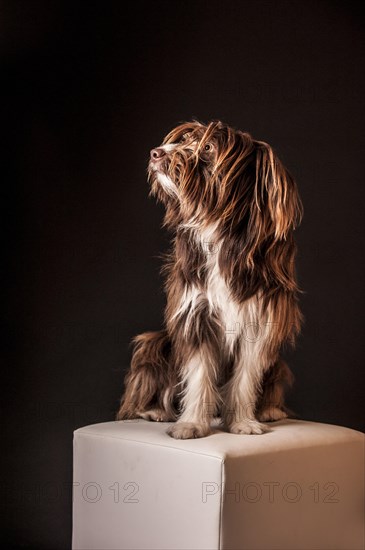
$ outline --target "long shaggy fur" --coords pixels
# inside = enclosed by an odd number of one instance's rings
[[[294,180],[267,143],[255,140],[247,133],[235,130],[217,121],[206,125],[196,122],[179,125],[165,139],[162,146],[152,151],[148,170],[152,194],[166,206],[165,224],[173,233],[172,249],[165,261],[163,269],[167,299],[164,331],[141,334],[135,338],[131,368],[125,380],[125,391],[117,419],[141,417],[151,420],[176,421],[167,432],[174,438],[202,437],[209,433],[211,418],[220,415],[227,429],[233,433],[262,433],[268,429],[262,422],[284,418],[286,414],[283,397],[285,385],[290,384],[293,376],[279,355],[285,343],[293,344],[300,329],[301,315],[298,305],[298,289],[294,270],[295,246],[292,232],[301,220],[302,207]]]

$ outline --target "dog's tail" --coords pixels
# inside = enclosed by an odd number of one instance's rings
[[[134,349],[130,369],[125,378],[125,392],[122,398],[120,408],[117,414],[117,420],[129,419],[141,417],[153,420],[176,420],[175,402],[177,381],[174,377],[174,369],[172,364],[171,343],[166,330],[156,332],[148,332],[137,336],[133,339]]]

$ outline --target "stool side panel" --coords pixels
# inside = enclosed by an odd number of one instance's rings
[[[221,549],[232,550],[304,550],[364,550],[364,439],[350,439],[348,443],[342,441],[338,444],[294,449],[255,457],[228,457],[225,462],[221,544]]]
[[[219,535],[221,508],[220,502],[209,500],[206,495],[221,485],[222,460],[211,456],[184,452],[171,448],[120,439],[94,436],[86,433],[79,432],[74,435],[74,492],[73,515],[73,541],[72,546],[73,550],[101,549],[154,549],[158,550],[191,549],[219,550]]]

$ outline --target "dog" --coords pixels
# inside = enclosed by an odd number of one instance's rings
[[[211,431],[212,420],[219,416],[224,427],[232,434],[262,434],[270,429],[265,423],[288,417],[284,402],[284,390],[293,380],[292,372],[280,356],[285,343],[293,344],[300,330],[302,317],[298,302],[299,290],[296,280],[294,263],[296,251],[293,232],[302,219],[302,205],[294,179],[267,143],[253,139],[249,133],[236,130],[218,121],[205,124],[195,121],[181,124],[171,131],[160,146],[151,151],[148,172],[151,192],[165,207],[164,225],[173,232],[172,250],[165,258],[163,269],[167,299],[164,330],[138,335],[134,340],[134,350],[117,419],[143,418],[154,421],[173,421],[167,432],[172,438],[185,439],[207,436]]]

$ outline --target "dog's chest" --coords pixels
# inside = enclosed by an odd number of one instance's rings
[[[239,306],[232,297],[230,290],[219,268],[218,256],[218,252],[215,254],[208,255],[206,261],[206,284],[204,293],[209,304],[210,311],[218,315],[224,330],[227,335],[233,334],[237,331],[240,318],[242,314]]]
[[[206,276],[204,292],[209,304],[211,310],[217,310],[221,313],[222,320],[227,320],[229,325],[229,320],[237,320],[239,313],[239,309],[238,305],[233,299],[230,290],[221,270],[219,264],[219,256],[222,244],[216,237],[216,230],[215,226],[211,226],[197,234],[197,241],[200,240],[204,253],[204,263]]]
[[[196,233],[196,241],[203,251],[204,283],[191,284],[185,288],[177,311],[175,316],[183,316],[185,320],[185,330],[189,330],[194,322],[196,312],[200,310],[201,303],[205,302],[208,306],[208,314],[217,319],[224,335],[225,344],[232,350],[236,341],[244,332],[250,326],[258,322],[259,314],[259,307],[256,299],[251,299],[239,304],[233,297],[228,284],[219,266],[219,254],[222,243],[215,238],[215,228],[211,227]]]

